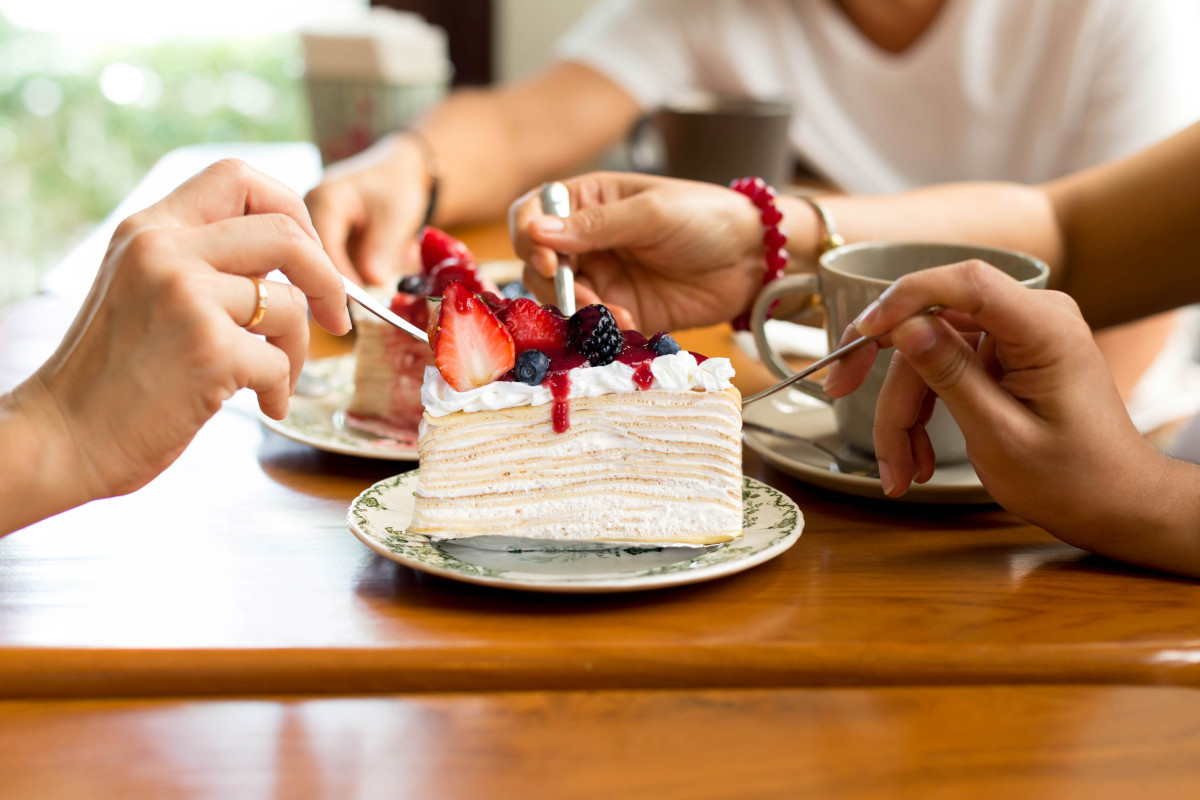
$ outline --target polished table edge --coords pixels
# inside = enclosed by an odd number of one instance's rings
[[[1168,686],[1200,688],[1200,655],[1191,650],[1168,654],[1160,647],[1089,648],[1085,659],[1072,644],[996,648],[947,645],[877,648],[867,645],[804,647],[764,647],[732,654],[719,648],[670,646],[651,659],[644,652],[623,660],[604,649],[574,648],[570,657],[552,645],[485,654],[466,647],[453,649],[423,648],[418,652],[369,648],[272,648],[267,659],[254,649],[110,649],[0,648],[0,700],[26,698],[103,698],[243,696],[262,694],[338,695],[449,691],[623,690],[942,686],[1021,684]]]
[[[934,797],[1195,797],[1200,786],[1200,691],[1162,687],[1032,686],[690,691],[533,692],[320,698],[278,696],[212,700],[0,702],[0,765],[6,800],[50,797],[221,796],[587,797],[721,798],[816,796],[827,798]]]

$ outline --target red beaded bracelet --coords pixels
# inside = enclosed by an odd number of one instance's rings
[[[765,228],[763,240],[766,269],[763,280],[763,286],[783,276],[789,258],[786,249],[787,235],[780,226],[783,216],[775,204],[776,191],[759,177],[747,177],[738,179],[732,182],[730,188],[748,197],[761,213],[760,217]],[[736,317],[732,322],[733,330],[749,330],[749,310]]]

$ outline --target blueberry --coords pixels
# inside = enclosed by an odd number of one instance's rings
[[[541,351],[534,349],[524,350],[517,358],[513,370],[517,380],[528,385],[536,386],[541,384],[545,376],[550,363],[549,357]]]
[[[659,332],[650,338],[648,345],[653,350],[659,355],[669,355],[679,353],[681,348],[669,334],[665,332]]]
[[[427,293],[429,288],[426,279],[420,275],[408,275],[400,280],[397,287],[397,291],[402,293],[414,295],[423,295]]]

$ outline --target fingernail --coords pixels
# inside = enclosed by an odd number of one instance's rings
[[[938,334],[934,320],[924,315],[919,315],[904,322],[895,329],[892,335],[894,344],[901,352],[911,355],[919,355],[927,352],[935,346]]]
[[[823,383],[823,389],[827,394],[839,384],[841,380],[840,362],[835,362],[829,369]]]
[[[549,233],[565,231],[565,221],[557,217],[542,217],[535,220],[535,225],[539,231]]]
[[[885,461],[879,460],[877,464],[883,490],[885,494],[890,496],[895,487],[894,479],[889,465]]]
[[[861,332],[867,326],[873,321],[878,314],[880,305],[878,300],[868,305],[851,324]]]

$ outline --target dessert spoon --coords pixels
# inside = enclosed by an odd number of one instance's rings
[[[869,337],[860,337],[837,349],[829,354],[778,383],[743,400],[742,405],[744,406],[767,397],[792,384],[822,369],[863,346],[877,340],[890,333],[891,329]],[[924,315],[929,315],[945,310],[945,306],[932,306],[916,313]]]
[[[400,329],[414,338],[428,345],[429,341],[427,333],[421,330],[394,313],[378,301],[362,288],[343,276],[343,280],[347,295],[368,311],[384,321]]]
[[[574,277],[568,256],[558,253],[558,265],[554,277],[557,303],[561,312],[569,317],[575,314]],[[540,195],[542,210],[545,214],[563,219],[570,216],[570,198],[569,191],[563,183],[553,182],[543,184]]]

